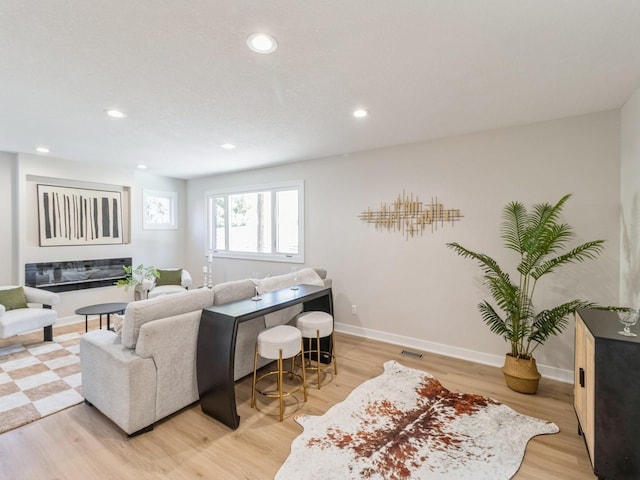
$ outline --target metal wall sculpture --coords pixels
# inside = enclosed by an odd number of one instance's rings
[[[378,211],[368,208],[360,213],[359,218],[367,223],[374,224],[376,228],[400,232],[408,239],[417,235],[421,235],[428,228],[433,232],[446,223],[452,225],[463,217],[458,209],[444,208],[443,204],[438,202],[437,197],[429,203],[423,203],[412,193],[408,196],[404,191],[390,204],[383,203]]]
[[[40,246],[60,246],[110,244],[123,244],[121,192],[66,187],[37,184],[39,238]]]

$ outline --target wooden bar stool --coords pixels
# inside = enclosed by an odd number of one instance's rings
[[[320,311],[311,311],[298,314],[296,326],[301,332],[303,338],[302,361],[302,366],[305,366],[306,361],[311,362],[315,357],[316,367],[310,365],[305,368],[317,371],[317,388],[321,389],[321,372],[330,366],[330,364],[322,364],[321,360],[323,353],[326,357],[330,358],[334,368],[334,374],[337,375],[337,361],[335,353],[335,344],[333,322],[333,316],[328,313]],[[331,337],[331,353],[321,350],[320,340],[326,337]],[[314,350],[312,340],[316,341]]]
[[[284,398],[293,395],[302,388],[305,402],[307,401],[306,382],[306,376],[304,364],[302,370],[302,377],[293,371],[294,358],[302,351],[302,333],[295,327],[284,324],[267,329],[259,334],[256,343],[254,362],[253,383],[251,399],[251,408],[255,407],[255,392],[267,397],[279,399],[279,411],[280,421],[283,422],[284,406]],[[277,361],[277,370],[268,372],[257,378],[257,370],[258,356]],[[258,390],[257,386],[262,380],[271,375],[277,375],[277,391]],[[300,381],[300,385],[284,392],[283,383],[283,376],[286,372],[292,378],[297,377]],[[284,372],[283,360],[291,357],[291,369]]]

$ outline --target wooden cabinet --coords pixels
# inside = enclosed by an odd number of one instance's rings
[[[623,328],[616,313],[583,309],[576,314],[574,404],[579,424],[579,429],[583,436],[595,474],[598,478],[608,480],[640,480],[640,337],[625,337],[616,333]],[[631,330],[640,334],[640,329],[637,325]]]
[[[594,423],[594,390],[595,368],[593,368],[595,356],[594,349],[594,340],[593,336],[587,328],[578,314],[576,321],[575,348],[575,383],[574,404],[579,423],[590,457],[593,467],[594,437],[593,427]]]

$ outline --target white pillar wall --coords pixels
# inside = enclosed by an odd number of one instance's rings
[[[640,308],[640,89],[631,97],[621,109],[621,200],[623,211],[621,218],[620,292],[620,300],[621,304]]]

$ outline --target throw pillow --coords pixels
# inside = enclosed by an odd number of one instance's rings
[[[18,287],[10,289],[0,290],[0,304],[4,305],[6,311],[14,309],[25,308],[28,307],[23,287]]]
[[[111,316],[111,320],[113,327],[114,331],[117,335],[121,335],[122,330],[124,321],[124,317],[118,314],[114,314]]]
[[[182,269],[176,269],[172,270],[158,270],[159,275],[156,281],[156,286],[169,285],[181,285]]]

